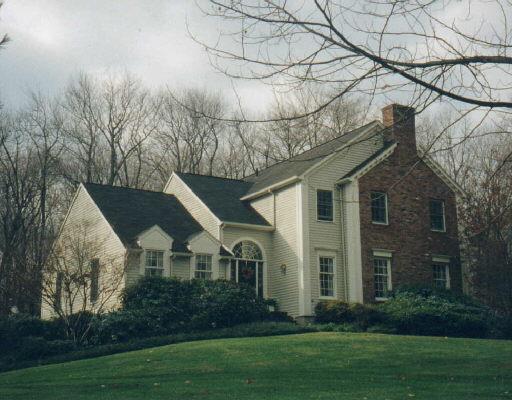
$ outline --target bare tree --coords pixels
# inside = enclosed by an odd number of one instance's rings
[[[43,301],[47,315],[54,315],[60,318],[64,323],[70,338],[81,343],[87,336],[91,321],[87,319],[86,311],[96,314],[100,314],[115,307],[124,279],[126,261],[124,257],[105,253],[103,243],[92,235],[90,226],[84,223],[67,227],[53,247],[46,264],[43,276]]]
[[[139,187],[144,185],[145,180],[141,177],[143,167],[142,148],[151,135],[156,131],[159,105],[148,90],[144,89],[138,81],[128,75],[116,80],[112,78],[99,83],[86,75],[82,75],[67,88],[63,107],[66,112],[68,147],[69,156],[67,162],[72,167],[67,169],[75,172],[70,180],[116,184]]]
[[[440,97],[479,107],[512,109],[512,103],[509,99],[512,57],[508,56],[511,31],[508,22],[511,11],[511,3],[499,0],[468,3],[455,1],[407,0],[361,1],[341,2],[333,0],[315,0],[311,2],[292,2],[284,0],[209,0],[202,8],[206,14],[221,18],[226,22],[220,35],[209,43],[199,39],[213,56],[216,66],[223,72],[235,78],[261,79],[285,84],[298,85],[312,81],[337,88],[336,92],[316,110],[323,108],[346,93],[355,91],[367,94],[387,94],[391,90],[407,91],[412,102],[425,105]]]
[[[159,116],[159,127],[154,139],[156,151],[152,159],[154,167],[163,181],[167,179],[171,171],[213,174],[217,155],[226,127],[225,123],[221,121],[226,112],[225,104],[218,95],[199,90],[185,90],[175,93],[169,89],[159,94],[159,102],[161,106]],[[204,115],[215,116],[215,118],[208,118]]]

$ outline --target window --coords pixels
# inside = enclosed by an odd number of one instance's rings
[[[264,270],[263,255],[261,250],[257,244],[248,240],[243,240],[235,245],[232,250],[234,257],[231,261],[231,272],[230,276],[231,280],[254,287],[258,296],[263,297],[264,293]]]
[[[449,278],[449,264],[444,262],[435,262],[432,264],[433,274],[433,286],[436,288],[445,289],[449,289],[450,285]]]
[[[326,190],[317,190],[317,219],[321,221],[333,221],[333,192]]]
[[[195,269],[194,277],[197,279],[201,279],[212,280],[212,255],[201,254],[197,254],[195,257],[196,262]]]
[[[388,224],[387,199],[387,194],[382,192],[371,192],[371,208],[372,222],[379,224]]]
[[[387,257],[374,257],[373,261],[374,267],[374,280],[375,300],[382,300],[387,299],[388,293],[391,289],[391,278],[390,269],[391,259]]]
[[[334,277],[335,273],[334,264],[334,257],[319,256],[319,268],[320,290],[320,297],[334,297]]]
[[[430,200],[430,218],[431,230],[436,231],[445,231],[445,223],[444,202],[441,200]]]
[[[90,296],[90,301],[94,303],[98,300],[99,294],[99,275],[100,271],[99,269],[100,265],[99,263],[99,259],[92,259],[90,265],[91,269],[91,273]]]
[[[160,251],[148,250],[146,253],[145,276],[162,276],[164,268],[163,263],[163,256],[164,252]]]

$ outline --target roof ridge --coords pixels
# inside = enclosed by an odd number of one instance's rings
[[[214,178],[223,180],[234,181],[238,182],[247,183],[247,182],[241,179],[237,179],[224,177],[211,175],[200,174],[196,173],[182,172],[174,172],[175,174],[182,175],[186,175],[199,176],[203,177]]]
[[[89,185],[93,185],[103,187],[107,187],[117,189],[129,190],[133,191],[144,192],[160,194],[164,194],[163,195],[175,197],[174,195],[166,193],[162,191],[151,190],[147,189],[143,189],[135,188],[127,186],[119,186],[108,184],[99,183],[91,182],[81,182],[84,186]]]
[[[296,158],[309,152],[319,147],[330,143],[352,133],[358,130],[368,126],[378,121],[377,119],[359,127],[346,132],[336,137],[319,144],[308,149],[287,159],[281,160],[259,171],[258,170],[258,175],[254,173],[245,177],[245,179],[255,176],[258,176],[259,174],[268,169],[287,161],[291,161]]]

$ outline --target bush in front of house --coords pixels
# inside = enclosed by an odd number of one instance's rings
[[[323,324],[343,324],[354,325],[356,331],[366,330],[370,326],[382,322],[383,318],[380,312],[376,306],[356,303],[348,303],[336,300],[318,302],[315,308],[315,322]]]
[[[429,288],[403,287],[394,291],[386,302],[374,305],[358,304],[350,304],[339,301],[328,301],[318,303],[315,309],[316,316],[315,321],[324,325],[325,329],[336,331],[344,330],[417,335],[466,337],[480,338],[491,337],[505,338],[509,336],[506,320],[498,316],[485,306],[466,296],[448,291]],[[340,325],[330,327],[329,324]]]
[[[395,292],[390,299],[378,306],[385,318],[385,324],[394,328],[401,334],[441,336],[447,336],[483,338],[488,336],[496,322],[494,315],[491,310],[470,300],[445,291],[439,291],[428,289],[423,290],[409,289],[402,289]]]
[[[125,290],[122,297],[123,308],[119,311],[106,314],[96,319],[93,329],[96,335],[96,342],[101,343],[128,341],[133,338],[139,338],[185,332],[205,330],[228,327],[240,324],[282,317],[269,312],[267,301],[258,297],[253,288],[230,281],[219,280],[211,281],[202,280],[182,281],[174,278],[154,277],[145,277]]]

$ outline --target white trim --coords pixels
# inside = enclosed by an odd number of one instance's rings
[[[374,257],[391,258],[392,258],[393,253],[392,251],[376,249],[373,249],[372,252]]]
[[[240,198],[240,200],[248,200],[256,198],[269,193],[275,190],[291,184],[301,180],[302,179],[298,176],[293,176],[291,177],[266,187],[256,192],[249,194],[246,195]]]
[[[431,219],[430,208],[430,202],[433,201],[437,201],[442,203],[443,221],[443,229],[434,229],[431,227],[430,226],[430,231],[435,232],[442,232],[440,233],[446,232],[446,215],[445,204],[445,200],[433,198],[429,198],[429,216]]]
[[[338,184],[343,184],[348,183],[357,179],[364,175],[379,164],[390,156],[394,151],[397,146],[397,143],[395,143],[392,145],[381,154],[373,160],[363,167],[354,172],[351,176],[345,177],[336,182]]]
[[[319,168],[324,164],[328,162],[337,155],[338,155],[340,151],[351,146],[359,141],[361,137],[370,133],[377,128],[381,130],[385,128],[383,124],[380,121],[376,120],[369,123],[367,127],[351,140],[345,143],[341,144],[338,148],[334,149],[330,155],[326,156],[319,161],[304,172],[298,177],[303,178],[312,173],[315,169]]]
[[[358,135],[348,142],[342,144],[330,154],[321,158],[317,163],[313,165],[300,175],[298,176],[293,176],[276,183],[268,186],[256,192],[241,197],[241,200],[249,200],[258,197],[278,188],[284,187],[303,179],[315,170],[320,167],[325,163],[329,161],[334,157],[342,150],[350,146],[355,142],[360,139],[360,137],[370,132],[376,128],[383,130],[385,127],[380,121],[376,120],[369,123],[367,128],[359,133]]]
[[[318,252],[317,256],[318,286],[319,300],[330,300],[337,299],[337,258],[335,252]],[[321,282],[320,275],[321,277],[320,264],[320,258],[333,258],[333,272],[332,276],[333,280],[333,296],[321,296]]]
[[[446,282],[445,289],[450,289],[451,287],[450,272],[450,266],[451,260],[449,256],[432,256],[432,263],[435,264],[440,265],[438,264],[443,264],[445,268]]]
[[[372,262],[373,276],[375,280],[375,268],[374,261],[376,258],[386,260],[387,278],[387,288],[388,292],[392,290],[392,253],[388,251],[374,250],[373,253]],[[376,301],[383,301],[388,300],[388,297],[376,297],[374,292],[373,296]]]
[[[108,221],[96,203],[83,184],[80,184],[84,189],[88,196],[94,205],[94,206],[99,213],[106,224],[110,227],[111,231],[117,239],[118,241],[126,251],[127,247],[122,241],[117,234],[114,229]]]
[[[348,301],[351,302],[363,303],[363,289],[362,266],[361,245],[360,222],[359,197],[359,190],[358,181],[356,180],[344,186],[344,196],[343,200],[345,204],[346,214],[346,224],[347,256],[347,266],[346,270],[348,286]]]
[[[316,222],[334,224],[335,222],[335,204],[334,197],[335,199],[334,192],[335,194],[334,188],[332,189],[328,189],[316,188],[314,189],[315,193],[315,208]],[[331,202],[332,212],[332,219],[330,220],[323,220],[319,219],[318,210],[318,192],[320,191],[327,192],[331,192],[331,196],[332,204]]]
[[[372,191],[374,190],[370,191],[370,211],[372,211],[372,203],[371,205],[372,200],[371,197],[372,193],[384,194],[385,206],[385,222],[374,221],[372,216],[371,224],[377,225],[388,226],[389,224],[389,218],[388,199],[388,195],[386,192],[375,190],[376,191]]]
[[[255,230],[271,232],[275,230],[275,226],[259,225],[251,224],[225,221],[221,223],[221,227],[229,227],[240,228],[251,229]]]
[[[188,192],[213,216],[219,226],[222,222],[208,207],[193,191],[179,176],[177,173],[173,172],[167,183],[164,188],[163,193],[167,193],[168,186],[169,186],[174,176],[180,182],[181,182]],[[183,204],[183,201],[179,200],[181,204]]]
[[[310,236],[309,227],[310,229],[309,218],[309,180],[306,176],[300,183],[301,188],[302,206],[302,217],[303,221],[302,228],[302,234],[303,238],[302,247],[303,245],[302,252],[304,263],[303,267],[304,279],[304,315],[309,316],[313,314],[312,305],[311,280]],[[332,192],[333,200],[333,223],[334,221],[334,192]]]
[[[191,269],[190,274],[191,278],[189,279],[195,279],[195,275],[197,264],[197,256],[206,256],[210,257],[211,261],[210,264],[211,268],[210,273],[210,279],[207,280],[212,280],[216,279],[214,272],[214,255],[209,253],[194,253],[193,260],[193,266]],[[197,278],[197,279],[201,279],[202,278]],[[200,271],[204,271],[206,270],[202,270]]]
[[[157,224],[156,224],[148,228],[136,235],[137,239],[137,243],[140,247],[140,241],[143,236],[150,233],[152,231],[157,231],[166,238],[170,242],[170,246],[168,250],[172,250],[172,245],[174,241],[174,238],[168,234]]]
[[[311,298],[310,283],[309,262],[305,257],[310,253],[306,250],[305,239],[305,231],[308,219],[307,214],[308,210],[306,209],[307,185],[303,182],[296,182],[296,219],[297,251],[298,283],[299,307],[299,316],[311,315]]]
[[[255,243],[259,248],[262,253],[262,260],[253,260],[251,261],[260,262],[263,266],[263,298],[268,298],[269,285],[268,278],[268,261],[265,249],[259,241],[251,237],[243,236],[244,237],[239,237],[234,240],[229,247],[232,254],[233,252],[233,248],[239,243],[243,241],[251,241]],[[237,260],[236,256],[232,256],[229,265],[227,273],[230,277],[226,276],[226,280],[231,280],[231,260]],[[238,267],[236,270],[236,280],[238,283]],[[258,289],[256,286],[256,290]]]

